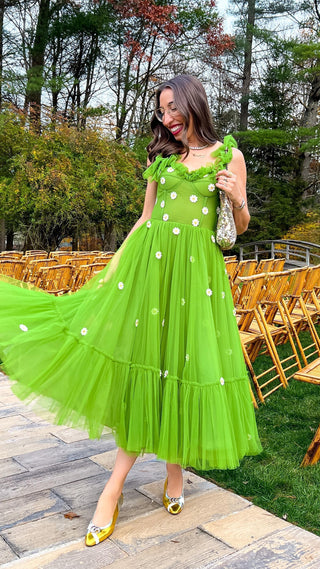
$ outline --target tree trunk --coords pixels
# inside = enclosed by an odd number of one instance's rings
[[[306,108],[301,121],[301,126],[309,128],[316,126],[317,122],[318,110],[320,98],[320,74],[316,74],[313,79],[310,91]],[[311,180],[311,176],[310,165],[311,157],[310,153],[306,151],[302,155],[301,165],[300,170],[302,180],[308,185]]]
[[[41,97],[44,78],[44,69],[45,55],[48,39],[48,33],[50,13],[50,0],[40,0],[39,11],[34,41],[30,51],[31,59],[31,64],[27,74],[28,76],[26,91],[26,102],[25,107],[29,109],[30,116],[33,127],[36,131],[40,131],[41,105]]]
[[[5,244],[6,238],[5,240],[6,235],[5,226],[5,221],[4,219],[0,219],[0,251],[3,251],[5,248]]]
[[[248,0],[247,14],[246,35],[245,39],[244,62],[241,103],[240,120],[240,130],[245,131],[248,127],[249,103],[249,98],[251,77],[252,57],[253,35],[253,31],[254,27],[256,10],[255,5],[255,0]]]
[[[2,93],[3,73],[3,30],[4,16],[5,4],[5,0],[0,0],[0,111],[2,108]]]

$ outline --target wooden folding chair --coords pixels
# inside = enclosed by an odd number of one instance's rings
[[[292,333],[300,352],[305,367],[309,361],[320,355],[320,341],[313,321],[306,307],[302,294],[304,284],[308,270],[307,267],[289,270],[290,275],[288,281],[288,286],[281,303]],[[303,348],[298,334],[303,330],[309,331],[311,343]]]
[[[43,268],[41,272],[41,281],[38,286],[43,289],[52,294],[56,295],[60,295],[67,292],[71,290],[72,279],[73,275],[74,267],[70,265],[61,265],[57,265]]]
[[[46,256],[44,257],[48,257],[48,255],[47,251],[43,250],[26,250],[24,255],[27,256],[40,255],[42,254]]]
[[[234,304],[236,304],[240,292],[239,287],[239,283],[238,278],[243,277],[250,276],[254,274],[257,266],[257,260],[246,260],[244,261],[239,261],[236,272],[234,276],[233,283],[231,287],[232,296],[233,298]]]
[[[73,256],[72,252],[68,251],[51,251],[49,254],[49,258],[52,259],[56,259],[59,264],[65,264],[70,260],[72,260]]]
[[[286,387],[287,383],[281,365],[280,360],[274,347],[272,336],[268,333],[266,323],[259,311],[260,304],[263,300],[265,293],[265,285],[268,278],[266,274],[263,273],[239,279],[240,283],[240,293],[236,309],[237,319],[245,362],[250,373],[254,387],[261,402],[265,402],[265,398],[281,387]],[[263,346],[263,350],[270,358],[270,366],[259,373],[256,365],[254,365],[255,360],[259,354],[259,349]]]
[[[17,259],[0,259],[0,273],[16,279],[21,281],[25,265],[24,261]]]
[[[20,259],[24,261],[26,261],[25,262],[26,267],[30,261],[34,260],[46,259],[49,257],[48,256],[47,252],[40,252],[42,251],[36,252],[31,252],[31,251],[27,253]]]
[[[274,263],[274,259],[272,258],[270,259],[261,259],[255,271],[256,275],[258,273],[265,273],[272,272],[273,270]]]
[[[315,464],[319,461],[320,455],[320,424],[313,439],[301,464],[300,466],[306,466]],[[320,380],[320,368],[319,370],[319,382]]]
[[[78,256],[68,260],[66,263],[67,264],[73,265],[75,268],[79,268],[84,265],[88,265],[92,263],[92,257],[83,255],[78,257]]]
[[[35,284],[38,280],[42,271],[42,268],[46,267],[50,267],[58,264],[57,259],[51,258],[47,259],[43,259],[33,260],[29,262],[25,268],[22,280],[28,282]]]
[[[260,384],[260,375],[256,375],[255,381],[259,383],[260,392],[256,386],[259,398],[268,396],[281,386],[286,387],[288,382],[301,367],[299,356],[281,301],[283,293],[286,289],[289,271],[277,273],[271,273],[266,276],[265,284],[263,290],[264,294],[260,298],[259,302],[254,311],[254,317],[247,331],[256,336],[251,341],[248,336],[246,340],[248,357],[252,363],[261,355],[265,354],[270,355],[274,365],[264,372],[261,373],[261,377],[264,382]],[[287,343],[289,354],[284,355],[280,345],[284,343]],[[277,326],[275,323],[275,317],[279,315],[280,321]],[[263,394],[261,389],[268,387],[269,391]]]
[[[320,287],[320,265],[315,265],[317,266],[309,267],[308,269],[302,291],[302,297],[305,304],[307,311],[315,324],[320,318],[320,300],[317,295],[316,292],[317,287]]]
[[[23,253],[19,251],[15,251],[4,251],[0,252],[0,258],[4,257],[13,259],[17,259],[20,260],[23,255]]]
[[[271,272],[279,272],[284,270],[285,260],[284,256],[279,258],[275,258],[273,264]]]
[[[233,281],[237,270],[238,264],[237,258],[233,260],[229,260],[225,261],[225,265],[229,279],[230,283],[231,288],[232,287]]]

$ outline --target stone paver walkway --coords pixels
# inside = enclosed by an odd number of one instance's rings
[[[84,534],[99,495],[110,473],[115,455],[115,446],[111,435],[107,433],[98,441],[89,440],[86,433],[63,427],[53,426],[24,405],[12,394],[7,377],[0,375],[0,569],[149,569],[154,566],[158,569],[320,569],[320,538],[280,519],[253,505],[245,499],[210,483],[191,473],[185,472],[186,507],[179,516],[170,516],[161,505],[166,466],[149,454],[139,459],[128,477],[124,493],[124,502],[113,536],[98,547],[86,548],[83,541]],[[64,517],[72,511],[77,517]]]

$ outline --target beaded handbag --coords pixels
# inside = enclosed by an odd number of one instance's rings
[[[237,232],[235,224],[231,205],[230,200],[223,190],[219,190],[220,204],[220,210],[218,218],[216,234],[216,241],[221,249],[231,249],[234,245],[236,241],[237,237]],[[224,167],[228,170],[228,164]],[[226,147],[226,153],[228,150]]]

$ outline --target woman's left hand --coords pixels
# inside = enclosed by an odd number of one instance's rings
[[[239,208],[242,204],[243,200],[243,196],[240,190],[237,179],[237,175],[226,169],[223,169],[218,172],[216,176],[216,181],[217,179],[216,185],[219,189],[223,190],[230,199],[234,206]]]

